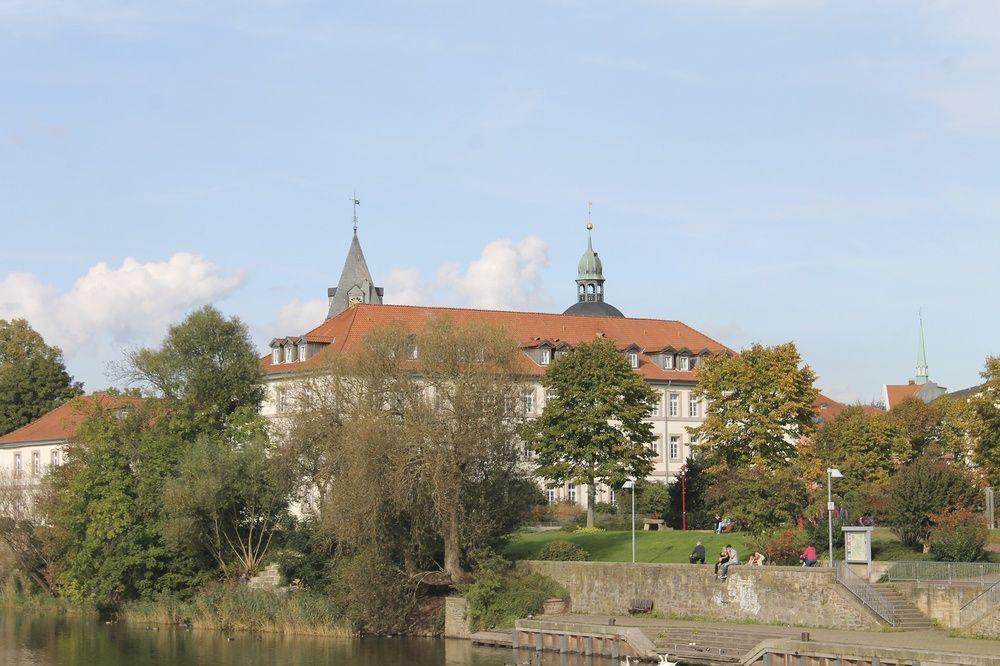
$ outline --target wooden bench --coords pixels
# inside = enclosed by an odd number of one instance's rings
[[[648,599],[632,599],[628,610],[629,614],[647,613],[651,613],[653,609],[653,601]]]

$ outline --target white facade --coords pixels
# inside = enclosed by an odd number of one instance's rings
[[[0,478],[7,479],[13,479],[28,484],[37,484],[52,466],[59,466],[63,463],[66,439],[32,442],[22,442],[0,445],[0,469],[3,473]]]

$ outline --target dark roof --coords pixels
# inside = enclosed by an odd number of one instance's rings
[[[565,310],[563,314],[568,315],[608,317],[626,317],[623,313],[615,307],[603,301],[597,302],[577,302]]]
[[[982,391],[984,385],[980,384],[967,388],[950,392],[946,394],[942,397],[955,398],[965,398],[967,399],[973,397]]]

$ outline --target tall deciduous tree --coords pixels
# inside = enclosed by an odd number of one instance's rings
[[[46,344],[43,338],[23,319],[6,320],[0,319],[0,435],[10,432],[36,419],[57,406],[81,393],[81,385],[73,381],[66,369],[60,349]]]
[[[226,418],[240,407],[258,409],[264,397],[263,374],[260,362],[246,325],[237,317],[227,318],[214,307],[206,306],[188,315],[181,323],[171,326],[159,349],[145,348],[129,351],[124,362],[118,369],[118,378],[147,387],[153,394],[175,402],[193,417],[197,428],[218,431],[224,429]]]
[[[977,465],[981,467],[993,488],[1000,488],[1000,357],[994,356],[987,358],[985,367],[981,374],[984,381],[977,394],[969,401],[978,422],[976,425],[974,458]]]
[[[768,468],[780,467],[796,456],[796,442],[815,430],[815,401],[819,392],[814,388],[815,375],[809,366],[804,365],[793,342],[770,347],[755,344],[737,356],[722,355],[709,358],[699,369],[696,395],[708,401],[707,416],[702,425],[692,430],[711,463],[713,473],[720,473],[726,469],[762,465]]]
[[[842,488],[849,484],[859,485],[869,482],[884,483],[904,464],[910,460],[914,452],[911,432],[897,419],[881,411],[869,410],[859,406],[853,406],[845,409],[832,420],[823,425],[815,436],[811,453],[817,458],[819,470],[824,476],[826,467],[835,467],[842,471],[845,478],[837,484]]]
[[[937,402],[927,403],[916,397],[910,396],[901,401],[890,410],[889,414],[892,419],[906,430],[914,453],[918,453],[928,446],[940,442],[943,413],[942,408]]]
[[[593,527],[596,484],[601,483],[617,487],[630,478],[644,478],[650,471],[655,453],[649,446],[655,439],[651,423],[645,420],[655,408],[657,394],[630,366],[622,352],[611,341],[601,339],[579,345],[568,353],[559,356],[549,367],[541,382],[549,395],[542,416],[526,424],[524,436],[534,454],[539,476],[560,484],[567,481],[587,485],[588,498],[587,525]]]

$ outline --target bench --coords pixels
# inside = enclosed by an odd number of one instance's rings
[[[653,601],[648,599],[632,599],[628,610],[629,614],[647,613],[651,613],[653,609]]]

